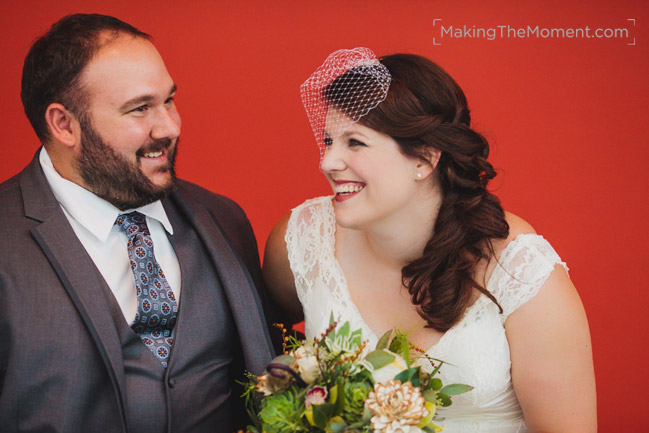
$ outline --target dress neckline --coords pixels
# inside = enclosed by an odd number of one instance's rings
[[[340,280],[344,283],[340,289],[341,294],[344,296],[351,306],[365,329],[370,332],[372,337],[378,341],[379,337],[373,329],[368,325],[353,299],[351,295],[346,277],[340,264],[335,255],[335,242],[336,224],[335,215],[332,202],[331,197],[327,197],[325,207],[330,221],[333,225],[327,244],[329,248],[328,254],[333,261],[334,267],[340,276]],[[444,347],[452,334],[470,317],[481,309],[490,299],[481,293],[479,297],[469,306],[466,309],[461,319],[444,333],[437,342],[424,351],[426,355],[431,355],[432,350],[438,350]],[[499,268],[504,268],[501,258],[506,258],[510,249],[514,249],[513,245],[519,241],[526,235],[535,235],[532,233],[523,233],[518,235],[504,247],[500,254],[496,265],[487,282],[486,289],[493,294],[492,286]]]
[[[434,350],[438,350],[444,346],[452,334],[472,315],[474,311],[478,311],[481,305],[484,305],[484,300],[488,300],[488,298],[482,294],[465,310],[463,318],[442,334],[438,341],[425,350],[425,355],[430,355]],[[365,329],[371,333],[371,337],[378,342],[379,336],[373,328],[368,325],[353,299],[350,292],[348,283],[338,259],[332,254],[332,260],[334,261],[336,270],[344,283],[341,288],[341,293],[349,303]]]

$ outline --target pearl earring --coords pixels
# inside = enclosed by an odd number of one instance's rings
[[[416,175],[417,179],[421,179],[423,175],[421,174],[423,173],[417,173]]]

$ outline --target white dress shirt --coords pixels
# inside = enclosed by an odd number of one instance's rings
[[[127,213],[135,210],[145,215],[154,246],[155,256],[163,271],[180,305],[181,277],[179,262],[165,231],[173,235],[173,230],[161,202],[157,201],[135,209],[121,211],[113,205],[77,184],[62,178],[55,169],[46,150],[42,147],[39,160],[47,180],[55,196],[62,208],[75,233],[113,293],[129,325],[133,323],[137,310],[137,300],[134,277],[130,267],[130,262],[127,249],[127,237],[121,228],[114,224],[119,213]]]

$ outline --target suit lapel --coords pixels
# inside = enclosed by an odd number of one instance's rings
[[[105,363],[118,400],[121,419],[126,432],[124,405],[125,383],[121,354],[121,347],[113,318],[101,287],[106,284],[93,262],[76,236],[66,217],[50,189],[39,163],[37,151],[36,157],[23,173],[20,182],[27,217],[42,222],[31,230],[32,235],[48,259],[95,342],[97,349]]]
[[[264,369],[268,361],[273,358],[272,346],[261,304],[257,291],[251,278],[240,258],[228,240],[215,218],[201,205],[191,206],[186,199],[177,192],[171,195],[172,200],[186,219],[190,222],[203,242],[222,283],[224,292],[226,296],[235,321],[246,361],[247,369],[258,374]],[[190,288],[184,287],[182,297],[189,295]],[[170,203],[164,199],[165,208],[169,209]]]

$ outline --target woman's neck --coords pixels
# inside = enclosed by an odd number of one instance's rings
[[[425,247],[432,236],[441,201],[441,194],[428,194],[418,200],[413,201],[412,205],[405,208],[391,218],[358,233],[359,242],[363,243],[364,250],[376,260],[393,269],[400,271],[405,265],[422,256]]]

